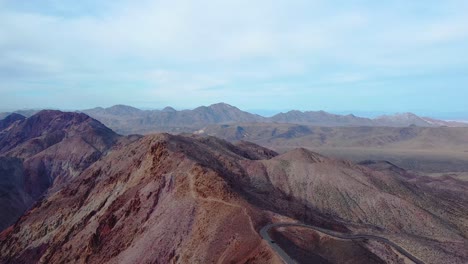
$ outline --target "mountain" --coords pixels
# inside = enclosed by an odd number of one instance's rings
[[[451,122],[423,117],[410,113],[383,116],[373,119],[358,117],[351,114],[347,115],[337,115],[321,111],[309,111],[303,112],[295,110],[284,113],[280,113],[269,118],[256,115],[243,111],[233,106],[223,103],[207,106],[203,106],[190,110],[186,110],[178,111],[168,106],[162,110],[143,111],[132,107],[119,105],[109,108],[98,108],[82,111],[85,113],[99,120],[114,130],[122,134],[148,134],[156,132],[169,132],[174,133],[191,132],[195,129],[201,129],[206,125],[220,124],[224,125],[238,123],[281,123],[311,126],[336,127],[406,127],[410,126],[429,127],[438,127],[442,126],[457,127],[467,127],[468,124],[457,122]]]
[[[405,169],[429,172],[468,172],[468,128],[459,127],[324,127],[279,123],[236,123],[221,125],[209,125],[195,131],[195,134],[215,136],[233,142],[241,140],[248,141],[270,148],[278,152],[283,152],[295,148],[302,147],[309,148],[329,156],[353,160],[358,162],[369,159],[381,159],[390,161]]]
[[[186,132],[191,132],[195,129],[200,129],[207,125],[214,124],[251,123],[283,123],[305,125],[309,126],[342,127],[380,126],[385,127],[405,127],[409,126],[432,127],[448,126],[449,127],[468,127],[468,123],[441,120],[425,117],[420,117],[411,113],[407,113],[381,116],[374,119],[359,117],[351,114],[345,115],[340,115],[328,113],[324,111],[307,111],[303,112],[296,110],[277,114],[271,117],[265,117],[247,112],[225,103],[220,103],[207,106],[201,106],[191,110],[183,110],[179,111],[169,106],[161,110],[141,110],[134,107],[123,105],[117,105],[107,108],[99,107],[80,111],[98,120],[118,133],[126,135],[135,134],[149,134],[159,132],[181,133]],[[32,110],[23,110],[15,112],[28,117],[38,111]],[[0,113],[0,119],[10,114],[11,113]]]
[[[420,117],[425,121],[430,124],[434,126],[438,126],[457,127],[467,127],[468,125],[466,122],[450,121],[440,120],[428,117]]]
[[[44,110],[28,118],[16,116],[17,121],[11,122],[9,126],[0,131],[0,158],[3,170],[0,191],[0,207],[10,206],[14,208],[8,211],[12,214],[2,214],[0,218],[1,224],[0,231],[13,223],[23,212],[48,191],[58,190],[70,180],[78,175],[107,152],[113,146],[118,143],[121,137],[97,121],[84,114],[60,112],[61,111]],[[15,116],[9,115],[11,121]]]
[[[431,126],[435,125],[418,116],[412,113],[402,113],[400,114],[390,115],[386,115],[375,118],[374,120],[378,125],[385,126],[396,126],[394,127],[403,126],[410,126],[412,125],[417,126],[421,126],[425,127],[427,126]]]
[[[307,125],[333,127],[346,126],[371,126],[394,127],[405,127],[409,126],[430,127],[438,127],[442,126],[457,127],[467,127],[467,124],[460,122],[439,120],[427,117],[420,117],[412,113],[401,113],[393,115],[384,115],[373,119],[358,117],[351,114],[347,115],[338,115],[332,114],[322,111],[309,111],[303,112],[294,110],[286,113],[280,113],[271,117],[269,120],[274,122],[283,123],[302,124]]]
[[[83,112],[87,112],[92,113],[95,115],[110,116],[137,116],[144,112],[144,111],[141,110],[130,106],[122,105],[114,105],[114,106],[107,108],[105,108],[99,107],[83,111]]]
[[[322,111],[309,111],[303,112],[294,110],[286,113],[280,113],[271,117],[270,120],[274,122],[285,123],[305,124],[309,125],[324,126],[370,126],[374,125],[373,120],[366,118],[357,117],[353,115],[338,115],[332,114]]]
[[[72,179],[58,191],[49,194],[22,217],[15,225],[0,233],[0,263],[266,263],[281,263],[281,259],[273,249],[260,235],[260,230],[271,223],[302,223],[345,234],[364,233],[386,238],[401,246],[415,257],[427,263],[467,263],[468,207],[467,184],[452,178],[454,184],[446,186],[439,181],[409,173],[401,169],[388,170],[388,166],[372,168],[370,162],[365,166],[328,158],[305,149],[296,149],[280,155],[267,149],[245,142],[235,145],[213,137],[156,134],[143,137],[124,145],[120,145]],[[310,229],[305,232],[286,228],[276,228],[270,232],[284,251],[292,256],[309,245],[315,245],[299,259],[303,264],[319,259],[326,263],[365,263],[404,262],[405,258],[388,245],[370,239],[344,242]]]
[[[132,107],[119,105],[108,108],[98,108],[82,111],[90,116],[99,120],[112,129],[119,133],[126,134],[145,134],[164,131],[171,132],[186,132],[205,125],[212,124],[239,122],[259,122],[265,119],[263,117],[242,111],[235,107],[222,103],[207,106],[203,106],[190,110],[184,110],[178,111],[168,106],[162,110],[148,110],[144,111]]]
[[[6,112],[0,113],[0,119],[4,119],[8,116],[14,114],[16,114],[21,115],[25,117],[29,117],[35,114],[41,110],[16,110],[18,111],[10,112]]]

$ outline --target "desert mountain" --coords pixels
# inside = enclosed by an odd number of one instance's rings
[[[459,127],[467,126],[467,124],[420,117],[412,113],[398,114],[390,116],[383,116],[373,119],[359,117],[352,115],[337,115],[321,111],[309,111],[303,112],[295,110],[284,113],[280,113],[269,118],[256,115],[243,111],[233,106],[223,103],[207,106],[203,106],[190,110],[186,110],[178,111],[171,107],[167,107],[162,110],[148,110],[144,111],[130,106],[118,105],[108,108],[96,108],[88,110],[84,110],[83,112],[100,121],[117,132],[124,134],[147,134],[157,132],[189,132],[207,125],[214,124],[253,123],[281,123],[328,127],[359,127],[363,126],[376,127],[405,127],[409,126],[430,127],[438,127],[442,126]]]
[[[195,133],[219,137],[230,141],[245,140],[260,143],[263,145],[273,144],[271,147],[280,146],[283,141],[285,145],[292,145],[295,147],[306,146],[311,148],[318,147],[332,147],[336,146],[345,147],[376,147],[395,148],[411,145],[412,148],[417,149],[436,150],[434,149],[459,150],[468,150],[468,129],[464,128],[439,127],[435,128],[423,127],[320,127],[302,125],[288,124],[256,123],[237,123],[239,124],[219,125],[211,125],[205,127]]]
[[[119,141],[120,136],[97,121],[83,114],[44,110],[28,118],[11,115],[0,122],[11,124],[0,132],[0,144],[1,184],[0,207],[11,206],[10,214],[1,214],[1,224],[0,229],[4,229],[15,221],[33,202],[37,200],[52,186],[57,189],[79,174],[98,159]],[[12,119],[18,119],[12,123]]]
[[[322,111],[309,111],[303,112],[295,110],[284,113],[280,113],[270,118],[272,121],[280,123],[287,123],[302,124],[322,126],[373,126],[374,124],[373,120],[366,118],[357,117],[353,115],[338,115],[332,114]]]
[[[210,125],[194,132],[198,134],[214,136],[234,142],[240,140],[250,141],[275,150],[279,152],[283,152],[294,148],[303,147],[316,150],[321,153],[331,156],[359,161],[370,159],[381,159],[388,160],[406,169],[419,170],[430,172],[443,172],[468,171],[468,129],[460,127],[324,127],[290,124],[262,123],[240,123],[236,124]]]
[[[375,118],[374,121],[376,123],[383,126],[412,126],[410,125],[419,126],[432,126],[434,125],[423,118],[422,118],[412,113],[399,113],[401,114],[390,115],[386,115]]]
[[[222,103],[207,106],[203,106],[190,110],[186,110],[178,111],[168,106],[162,110],[148,110],[144,111],[139,109],[127,106],[119,105],[108,108],[96,108],[88,110],[84,110],[83,112],[98,120],[119,133],[126,134],[132,134],[134,133],[145,134],[157,131],[163,131],[176,132],[189,131],[207,124],[214,124],[236,122],[259,122],[263,120],[263,117],[239,110],[238,108]]]
[[[8,116],[14,114],[21,115],[25,117],[29,117],[35,114],[41,110],[16,110],[18,111],[10,112],[4,112],[0,113],[0,119],[4,119]]]
[[[359,117],[351,114],[347,115],[338,115],[329,113],[322,111],[305,111],[305,112],[294,110],[284,113],[280,113],[270,117],[264,117],[246,112],[228,104],[223,103],[219,103],[208,106],[201,106],[192,110],[184,110],[178,111],[171,107],[166,107],[161,110],[141,110],[134,107],[123,105],[117,105],[107,108],[98,107],[91,109],[80,111],[98,120],[118,133],[127,135],[132,134],[148,134],[158,132],[169,132],[173,133],[190,132],[211,124],[225,124],[253,122],[258,123],[278,123],[297,124],[311,126],[334,127],[353,127],[368,126],[375,127],[379,126],[386,127],[405,127],[409,126],[432,127],[448,126],[449,127],[468,127],[468,124],[460,122],[439,120],[426,117],[420,117],[411,113],[407,113],[383,116],[378,117],[374,119]],[[28,117],[38,111],[32,110],[23,110],[14,112]],[[10,113],[0,113],[0,119],[7,116]]]
[[[0,263],[64,263],[281,263],[280,258],[260,236],[260,229],[269,223],[288,222],[301,222],[343,233],[366,233],[388,238],[426,263],[463,263],[467,262],[468,208],[467,186],[461,183],[449,191],[439,187],[441,183],[397,169],[389,170],[387,166],[372,169],[372,162],[367,163],[368,167],[328,158],[305,149],[298,149],[279,155],[267,149],[245,142],[235,145],[213,137],[207,137],[158,134],[144,137],[126,145],[120,145],[72,179],[59,191],[50,193],[23,216],[17,223],[0,234]],[[313,231],[299,232],[282,229],[280,244],[289,253],[299,250],[304,244],[319,243],[317,248],[312,248],[303,263],[310,263],[311,259],[319,258],[329,263],[362,263],[371,260],[376,264],[395,259],[396,264],[405,261],[389,246],[372,240],[358,241],[346,245]]]

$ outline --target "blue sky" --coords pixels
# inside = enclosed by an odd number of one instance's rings
[[[468,1],[402,1],[323,1],[317,0],[281,1],[264,0],[188,1],[179,0],[167,1],[88,1],[55,0],[33,1],[0,0],[0,110],[24,108],[45,108],[78,109],[125,104],[146,108],[160,108],[169,105],[179,108],[188,108],[220,102],[230,103],[243,109],[282,110],[288,109],[368,112],[467,113],[468,90]]]

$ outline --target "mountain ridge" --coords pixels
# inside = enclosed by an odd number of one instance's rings
[[[428,117],[422,117],[412,113],[397,113],[393,115],[385,115],[374,118],[361,117],[351,114],[344,115],[334,114],[323,111],[304,111],[294,110],[278,113],[270,117],[266,117],[241,110],[234,106],[224,103],[218,103],[207,106],[200,106],[190,110],[177,110],[169,106],[159,110],[143,110],[127,105],[116,105],[106,108],[99,107],[78,111],[86,114],[98,120],[115,131],[122,134],[145,134],[159,132],[192,132],[207,125],[245,122],[266,123],[281,123],[331,127],[357,127],[362,126],[405,127],[409,126],[432,127],[448,126],[453,127],[468,127],[468,123],[441,120]],[[36,111],[24,111],[18,111],[27,117]],[[9,113],[0,113],[0,118],[6,117]]]
[[[413,176],[401,175],[397,169],[387,173],[384,168],[380,171],[346,162],[327,158],[304,149],[293,150],[282,155],[277,155],[251,144],[235,145],[217,138],[188,135],[153,134],[118,147],[85,170],[59,191],[48,195],[23,216],[15,225],[0,233],[0,262],[84,262],[88,263],[123,262],[143,263],[156,260],[160,262],[206,263],[221,262],[282,263],[258,234],[261,228],[269,223],[300,221],[332,230],[349,233],[372,233],[396,242],[421,260],[435,263],[464,262],[468,257],[463,250],[468,232],[466,198],[466,186],[447,192],[436,187],[438,183]],[[368,254],[372,252],[377,260],[396,255],[391,249],[363,241],[359,246]],[[455,197],[461,201],[454,204]]]

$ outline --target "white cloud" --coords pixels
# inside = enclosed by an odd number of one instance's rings
[[[297,90],[311,83],[346,84],[389,77],[424,73],[447,67],[468,64],[468,57],[452,46],[462,46],[468,42],[468,21],[465,8],[455,4],[433,3],[431,10],[436,14],[428,17],[415,13],[408,13],[407,6],[374,3],[367,6],[326,1],[272,1],[262,0],[256,1],[238,0],[216,1],[203,0],[197,1],[180,0],[168,1],[120,1],[104,4],[97,4],[91,1],[81,4],[51,0],[48,7],[23,10],[0,4],[0,68],[4,74],[0,74],[0,92],[8,79],[21,81],[48,79],[67,87],[94,86],[107,83],[110,90],[118,82],[144,86],[136,96],[162,96],[174,100],[182,93],[209,98],[240,94],[253,87],[266,87],[272,83],[275,89],[287,89],[287,78],[293,78],[302,85],[289,84]],[[439,6],[444,8],[437,14]],[[412,4],[419,6],[428,4]]]

